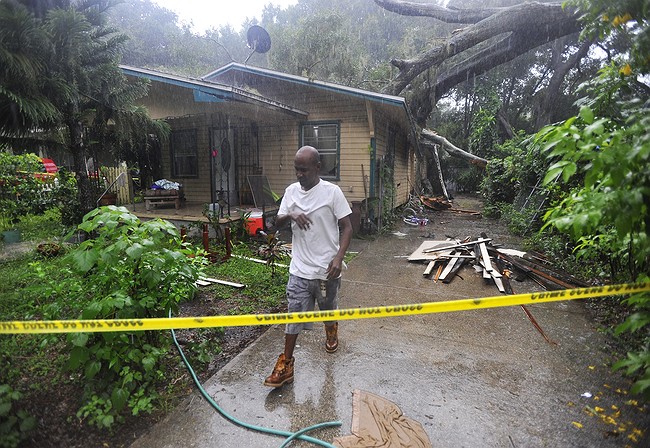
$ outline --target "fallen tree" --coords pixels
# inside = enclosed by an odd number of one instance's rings
[[[400,15],[429,17],[442,22],[463,25],[444,39],[437,39],[432,47],[412,59],[394,59],[390,62],[399,70],[399,74],[383,89],[386,94],[399,95],[408,90],[413,117],[420,128],[418,143],[422,149],[430,149],[432,143],[438,145],[452,156],[461,158],[484,169],[488,161],[456,146],[426,126],[438,100],[458,84],[473,78],[540,46],[580,32],[578,18],[573,10],[563,8],[561,2],[542,3],[538,2],[528,2],[506,7],[463,9],[441,6],[431,3],[419,3],[397,0],[375,0],[376,5]],[[553,80],[552,87],[557,86],[570,67],[578,62],[579,57],[573,57],[560,67]],[[419,88],[415,88],[417,77],[426,77]],[[541,107],[553,107],[548,101],[542,101]],[[583,47],[578,56],[582,56],[586,53]],[[552,97],[552,92],[547,92],[546,98]],[[543,117],[550,116],[540,111]]]

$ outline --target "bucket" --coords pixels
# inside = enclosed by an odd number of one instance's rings
[[[263,212],[251,212],[250,216],[247,219],[246,226],[247,232],[248,230],[249,235],[254,236],[257,234],[258,230],[263,230],[264,225],[263,224]]]

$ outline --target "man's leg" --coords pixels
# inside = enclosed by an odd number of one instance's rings
[[[339,278],[326,281],[321,281],[321,296],[319,300],[319,309],[324,310],[334,310],[338,309],[338,294],[341,281],[340,276]],[[325,350],[329,353],[334,353],[338,348],[338,322],[324,322],[326,335]]]
[[[293,358],[293,353],[295,348],[298,335],[299,334],[285,334],[285,341],[284,354],[286,359],[290,359]]]
[[[276,388],[280,387],[286,383],[290,383],[293,381],[294,373],[294,364],[295,360],[293,354],[297,339],[298,334],[289,334],[285,333],[285,345],[283,353],[279,356],[272,373],[265,380],[263,385]]]
[[[264,385],[276,388],[293,381],[294,371],[294,359],[293,355],[298,335],[305,325],[301,323],[299,324],[287,324],[285,331],[285,340],[283,353],[279,356],[271,375],[265,379]],[[310,288],[310,281],[291,275],[287,287],[288,312],[310,311],[314,309],[314,296]]]

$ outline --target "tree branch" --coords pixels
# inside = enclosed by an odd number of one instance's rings
[[[475,23],[486,18],[499,11],[506,8],[454,9],[448,8],[432,3],[419,3],[397,0],[374,0],[377,5],[387,10],[401,15],[431,17],[447,23]]]
[[[415,59],[390,61],[400,70],[399,75],[384,89],[385,93],[397,95],[417,76],[432,66],[438,66],[448,59],[494,37],[508,33],[504,36],[506,48],[502,49],[500,58],[495,58],[492,64],[481,69],[484,72],[533,48],[579,30],[579,26],[575,16],[570,12],[565,11],[560,4],[534,3],[516,5],[508,8],[500,8],[491,15],[453,35],[444,42],[433,47]],[[468,77],[472,66],[468,66],[464,74],[458,74],[457,78]],[[383,3],[395,4],[395,1],[375,0],[381,7]]]
[[[423,146],[427,146],[427,140],[439,145],[452,156],[464,159],[470,163],[484,169],[488,162],[487,160],[470,153],[454,145],[445,138],[432,131],[425,129],[423,129],[420,134]]]

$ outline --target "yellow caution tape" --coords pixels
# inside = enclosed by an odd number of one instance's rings
[[[650,291],[650,282],[641,283],[614,285],[490,297],[437,302],[343,309],[324,311],[289,313],[194,317],[156,318],[139,319],[95,320],[10,321],[0,322],[0,334],[72,333],[83,332],[106,332],[156,330],[263,325],[325,321],[391,317],[461,311],[531,304],[629,294]]]

